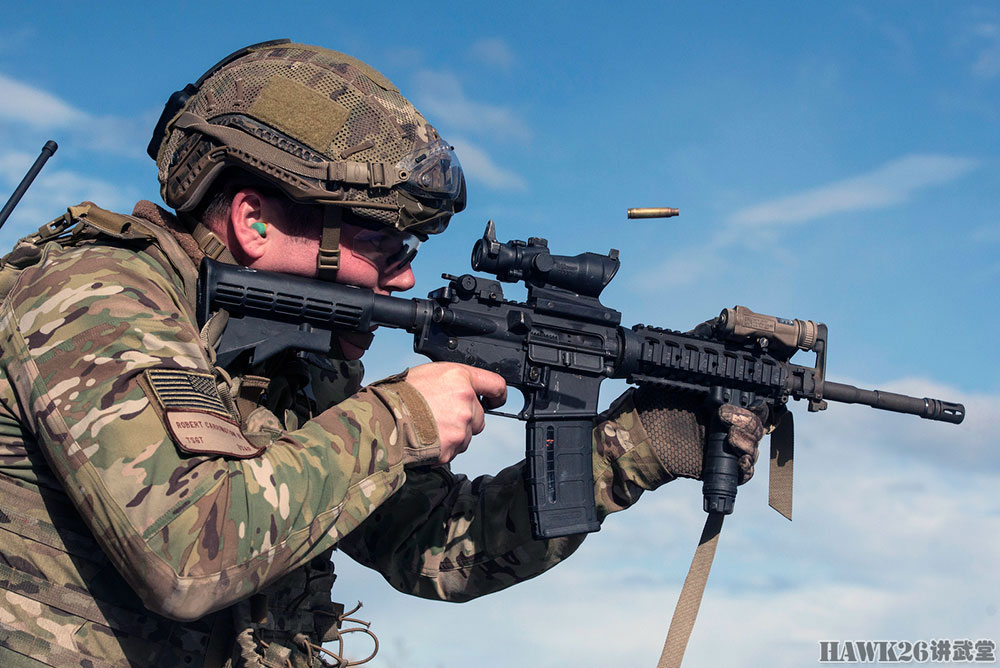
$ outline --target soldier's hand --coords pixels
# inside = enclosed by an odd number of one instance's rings
[[[485,428],[484,407],[495,408],[504,405],[507,390],[505,382],[498,374],[461,364],[438,362],[410,368],[406,380],[422,394],[435,418],[441,443],[441,455],[438,463],[447,463],[466,450],[473,435],[480,433]]]
[[[640,420],[650,437],[652,448],[663,466],[674,476],[701,479],[707,425],[711,422],[711,416],[700,397],[662,391],[655,388],[641,388],[633,395]],[[725,404],[719,408],[719,418],[729,426],[727,437],[729,444],[739,453],[740,485],[752,477],[760,443],[766,431],[765,426],[768,422],[768,406],[760,401],[749,409]]]
[[[729,404],[725,404],[719,408],[719,416],[722,422],[729,425],[727,440],[732,447],[739,452],[740,484],[749,480],[754,472],[754,465],[758,458],[759,452],[759,444],[765,433],[764,424],[767,420],[769,411],[767,405],[761,401],[756,401],[749,409]]]

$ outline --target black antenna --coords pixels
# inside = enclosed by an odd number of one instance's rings
[[[11,213],[48,159],[54,154],[58,147],[55,141],[49,140],[44,145],[39,156],[35,161],[10,198],[0,212],[0,228],[4,224]]]

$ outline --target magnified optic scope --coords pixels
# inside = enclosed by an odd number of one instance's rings
[[[573,256],[551,255],[545,239],[532,237],[528,241],[512,240],[502,244],[496,240],[494,223],[491,219],[487,224],[483,238],[476,242],[473,249],[471,262],[474,270],[495,275],[500,281],[509,282],[523,281],[533,285],[556,287],[579,295],[597,298],[619,270],[618,250],[612,248],[607,256],[589,252]]]

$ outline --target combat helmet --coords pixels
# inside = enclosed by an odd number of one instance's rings
[[[234,167],[273,184],[293,200],[347,208],[362,225],[391,228],[412,234],[420,240],[444,230],[452,214],[465,208],[466,188],[462,169],[451,147],[386,77],[365,63],[333,50],[281,40],[253,44],[226,57],[193,83],[171,95],[156,126],[147,151],[157,163],[163,201],[182,214],[196,209],[223,171]],[[339,265],[339,218],[327,207],[318,265],[320,278],[332,279]],[[212,258],[224,254],[227,249],[203,224],[191,223],[198,243]]]

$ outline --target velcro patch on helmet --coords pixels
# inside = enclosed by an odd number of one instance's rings
[[[272,126],[318,151],[325,151],[348,119],[350,113],[347,108],[319,92],[291,79],[276,75],[267,83],[249,109],[250,115]]]
[[[204,455],[209,454],[245,458],[258,456],[265,448],[251,444],[246,438],[221,399],[214,377],[210,374],[174,369],[156,368],[145,370],[146,387],[161,410],[163,420],[178,447],[186,453]]]

